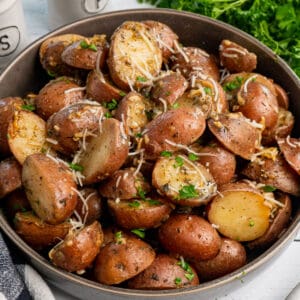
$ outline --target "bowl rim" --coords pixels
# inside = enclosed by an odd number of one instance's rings
[[[300,228],[300,208],[289,227],[275,243],[263,253],[241,268],[224,276],[197,286],[172,290],[137,290],[117,287],[105,285],[79,276],[56,267],[23,241],[12,228],[6,219],[0,208],[0,227],[3,231],[13,242],[18,247],[31,259],[36,261],[45,268],[58,276],[58,278],[67,280],[77,284],[81,284],[92,289],[122,296],[163,297],[175,296],[179,296],[206,291],[220,287],[233,281],[241,278],[262,266],[289,244]],[[34,48],[41,44],[45,39],[59,34],[63,31],[71,30],[74,25],[78,26],[93,21],[98,21],[104,18],[112,16],[137,16],[145,13],[149,14],[158,13],[166,15],[185,16],[203,21],[206,23],[225,28],[236,35],[240,36],[252,43],[258,44],[259,48],[263,50],[268,55],[274,58],[277,62],[299,87],[300,82],[299,78],[283,59],[276,55],[273,51],[251,35],[229,24],[199,14],[171,9],[151,8],[135,9],[121,10],[103,13],[89,17],[84,18],[59,27],[35,40],[18,54],[3,71],[0,75],[0,83],[16,62],[22,60],[24,56]]]

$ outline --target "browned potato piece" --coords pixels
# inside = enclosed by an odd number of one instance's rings
[[[141,200],[136,199],[124,201],[116,201],[112,199],[108,200],[108,207],[116,222],[119,226],[126,229],[145,228],[145,229],[158,227],[163,222],[168,218],[170,213],[172,209],[170,205],[160,198],[153,198],[149,199]]]
[[[14,227],[16,231],[22,238],[28,244],[35,249],[40,250],[53,245],[64,239],[67,234],[71,228],[71,224],[67,222],[62,223],[54,225],[47,224],[31,212],[17,212],[14,218]]]
[[[109,285],[118,284],[137,275],[151,265],[155,258],[155,252],[150,245],[135,237],[126,235],[120,231],[115,233],[115,241],[112,242],[103,247],[100,252],[95,261],[94,270],[95,279],[101,283]]]
[[[188,271],[184,270],[182,266],[181,261],[169,256],[165,254],[158,254],[152,264],[144,271],[128,281],[129,288],[138,289],[149,289],[153,290],[172,289],[194,286],[199,285],[199,280],[196,272],[190,265],[189,267],[185,261],[183,266],[188,266]]]
[[[34,212],[45,222],[51,224],[58,224],[66,220],[73,212],[76,206],[77,202],[76,186],[71,173],[67,167],[61,163],[53,161],[52,159],[43,154],[32,154],[25,159],[22,171],[22,182],[28,199]]]
[[[21,98],[17,97],[7,97],[5,98],[0,99],[0,155],[6,157],[4,156],[8,156],[11,152],[8,143],[8,129],[9,123],[13,118],[15,109],[20,109],[24,103],[24,102]]]
[[[220,114],[217,120],[213,119],[208,119],[208,126],[210,130],[223,146],[235,154],[240,156],[245,159],[249,160],[254,153],[256,149],[260,143],[260,137],[261,129],[256,125],[260,125],[252,122],[239,113],[230,113],[228,114]]]
[[[85,176],[84,181],[85,184],[91,184],[103,180],[111,175],[123,165],[128,155],[129,148],[127,138],[122,131],[122,123],[115,119],[112,118],[103,120],[99,135],[91,138],[88,148],[89,150],[84,152],[79,162],[79,163],[83,168],[82,174]]]
[[[50,75],[58,76],[59,75],[70,75],[74,76],[75,69],[70,66],[66,65],[62,60],[61,55],[65,48],[69,45],[76,41],[83,39],[84,37],[80,35],[74,34],[65,34],[56,36],[46,39],[41,45],[39,51],[40,60],[43,67]]]
[[[194,74],[196,74],[200,71],[202,75],[204,75],[212,78],[218,82],[220,77],[218,68],[214,57],[203,50],[199,48],[193,47],[182,47],[177,44],[177,51],[174,55],[174,59],[172,69],[176,71],[179,70],[184,77],[188,78]]]
[[[108,44],[106,40],[106,35],[95,35],[90,38],[85,38],[81,40],[76,41],[65,48],[61,55],[62,61],[67,64],[73,67],[90,70],[97,68],[101,68],[104,66],[108,50]]]
[[[196,150],[196,152],[200,154],[198,157],[197,161],[207,168],[217,184],[220,185],[230,182],[233,178],[235,174],[236,166],[236,159],[234,154],[226,149],[220,144],[217,142],[212,142],[205,146],[201,146],[191,147]]]
[[[100,196],[97,190],[93,188],[84,188],[79,191],[81,195],[82,196],[77,197],[79,198],[75,209],[76,211],[79,215],[84,224],[90,224],[94,221],[99,219],[101,215],[102,211],[102,201]]]
[[[222,242],[220,250],[218,254],[213,258],[209,260],[203,261],[193,261],[193,264],[201,280],[207,281],[215,279],[230,273],[236,270],[246,264],[246,252],[244,246],[240,243],[234,240],[226,238],[222,238]]]
[[[103,103],[112,101],[112,99],[119,100],[126,94],[122,91],[116,87],[111,84],[106,76],[105,77],[102,73],[98,73],[97,70],[92,70],[88,75],[86,83],[86,89],[87,97],[96,101],[100,103]]]
[[[143,23],[150,27],[152,33],[157,41],[162,52],[163,61],[166,63],[168,62],[169,58],[174,52],[174,44],[177,40],[178,42],[178,37],[174,31],[168,26],[165,24],[161,23],[157,21],[149,20],[145,21],[143,21]]]
[[[25,212],[31,210],[32,210],[29,202],[23,189],[17,189],[9,194],[5,199],[4,208],[5,212],[5,216],[6,214],[8,220],[13,220],[14,217],[17,212]]]
[[[101,226],[96,220],[90,225],[86,226],[78,231],[70,231],[62,243],[60,243],[53,248],[49,253],[49,257],[53,264],[70,272],[78,271],[79,272],[84,270],[91,265],[94,260],[99,252],[100,251],[100,247],[103,241],[103,234]]]
[[[129,92],[120,102],[117,109],[115,114],[115,118],[124,123],[125,130],[127,134],[136,134],[141,132],[142,128],[148,123],[148,119],[146,114],[147,108],[148,110],[150,104],[145,98],[145,97],[140,94],[136,92]]]
[[[249,76],[249,73],[245,72],[239,72],[241,73],[230,74],[229,76],[225,77],[223,81],[221,82],[223,88],[226,93],[226,97],[231,105],[232,110],[233,108],[233,104],[239,90],[242,85]],[[230,102],[232,102],[233,100],[233,103]]]
[[[79,147],[79,140],[87,138],[99,130],[99,119],[104,116],[106,110],[96,102],[93,103],[89,101],[85,103],[84,101],[66,107],[55,113],[47,120],[47,133],[49,142],[53,140],[53,144],[52,148],[67,155],[75,152]]]
[[[8,141],[11,151],[20,164],[22,164],[28,155],[41,152],[46,141],[46,122],[37,115],[32,112],[28,111],[19,110],[15,112],[13,118],[9,123],[8,130]]]
[[[22,170],[21,166],[18,162],[14,157],[10,157],[0,162],[0,199],[4,197],[8,194],[21,187],[22,183],[21,180],[21,176]]]
[[[146,125],[146,133],[144,136],[143,146],[145,150],[146,157],[150,159],[156,159],[163,150],[173,150],[177,148],[173,144],[179,144],[188,145],[194,142],[203,134],[206,125],[204,115],[199,111],[195,111],[190,108],[177,108],[179,109],[170,110],[164,113],[163,113]]]
[[[207,203],[216,192],[217,188],[216,184],[211,174],[207,170],[206,168],[199,163],[190,161],[187,156],[183,155],[174,156],[168,157],[162,157],[157,160],[152,175],[152,183],[159,193],[164,195],[174,203],[177,205],[188,206],[199,206]]]
[[[150,186],[145,180],[143,176],[140,172],[136,173],[136,169],[132,168],[127,168],[129,169],[118,170],[112,174],[112,176],[106,180],[100,185],[99,190],[100,194],[104,197],[108,198],[131,199],[137,197],[139,193],[139,191],[148,192],[150,191]]]
[[[108,65],[111,77],[115,84],[122,89],[129,91],[131,86],[138,89],[145,85],[145,82],[151,82],[155,76],[159,75],[162,63],[162,54],[157,42],[151,32],[151,28],[140,22],[127,21],[117,28],[111,38],[111,43],[108,60]]]
[[[67,106],[75,103],[79,101],[84,98],[83,88],[79,88],[81,87],[67,78],[62,77],[62,78],[51,81],[42,88],[39,93],[35,99],[36,108],[37,110],[37,114],[41,116],[43,119],[47,119],[53,114],[57,112],[63,108]]]
[[[278,138],[277,141],[278,144],[280,149],[289,165],[300,175],[300,139],[292,138],[291,139],[289,135],[285,138]]]
[[[284,108],[282,109],[288,110],[289,106],[289,98],[286,91],[279,85],[275,83],[273,83],[277,96],[277,100],[279,107]]]
[[[223,66],[231,72],[235,73],[240,72],[252,72],[256,68],[257,62],[257,57],[255,53],[250,52],[245,48],[238,44],[229,40],[222,40],[222,41],[219,47],[220,61],[221,65]]]
[[[221,234],[236,241],[250,241],[260,237],[266,232],[269,227],[270,207],[266,205],[264,197],[259,190],[243,182],[236,182],[223,185],[219,189],[220,194],[216,195],[207,208],[207,216],[210,223],[214,225]]]
[[[281,202],[283,206],[278,208],[275,216],[270,224],[269,228],[268,229],[264,235],[257,239],[248,243],[247,247],[251,249],[264,249],[268,247],[276,241],[280,236],[280,235],[287,226],[290,220],[290,218],[292,210],[292,204],[290,199],[288,195],[284,194],[282,194],[278,200],[279,201]]]
[[[151,91],[151,95],[154,100],[159,101],[165,101],[168,105],[172,105],[177,99],[183,95],[185,91],[188,87],[188,83],[186,79],[180,74],[176,72],[172,72],[170,73],[166,73],[166,75],[154,82],[154,85]]]
[[[300,195],[300,178],[298,174],[290,166],[286,161],[281,155],[277,155],[274,159],[264,157],[260,157],[249,163],[243,171],[242,169],[242,174],[253,180],[257,181],[264,184],[273,186],[286,193],[298,196]]]
[[[163,247],[170,252],[176,253],[190,259],[201,260],[206,260],[211,259],[217,255],[221,246],[221,239],[216,230],[204,219],[196,215],[186,214],[178,214],[170,217],[159,229],[159,239]]]

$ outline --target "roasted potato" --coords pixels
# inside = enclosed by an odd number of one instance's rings
[[[286,91],[279,85],[275,83],[273,83],[276,92],[277,98],[278,106],[286,110],[288,110],[289,106],[289,98]]]
[[[186,262],[175,258],[165,254],[158,254],[154,261],[149,267],[139,274],[133,278],[128,281],[128,287],[135,289],[159,290],[166,289],[173,289],[186,287],[195,286],[199,284],[199,280],[196,271]]]
[[[22,182],[28,199],[34,212],[45,222],[53,225],[61,223],[71,216],[76,206],[77,202],[76,185],[69,169],[63,164],[43,154],[32,154],[27,157],[23,165],[22,174]]]
[[[269,206],[265,204],[265,199],[262,193],[257,189],[244,182],[236,182],[223,185],[219,189],[219,194],[214,197],[207,207],[207,215],[209,222],[215,226],[220,233],[224,236],[240,242],[255,240],[263,235],[270,226],[269,221],[271,210]]]
[[[257,64],[257,57],[255,53],[250,52],[245,48],[238,44],[232,41],[228,40],[222,40],[222,41],[219,47],[220,63],[224,67],[231,72],[235,73],[242,72],[252,72],[256,68]]]
[[[41,250],[54,245],[65,238],[71,228],[71,224],[69,222],[65,222],[58,224],[54,225],[48,224],[43,221],[31,212],[17,212],[14,218],[14,227],[17,233],[32,247],[37,250]]]
[[[216,230],[206,220],[199,216],[190,214],[178,214],[170,217],[159,229],[159,240],[164,249],[177,254],[181,255],[186,258],[198,260],[206,260],[211,259],[217,255],[221,246],[221,239]]]
[[[46,124],[44,120],[37,115],[29,111],[19,110],[14,112],[13,119],[9,122],[8,131],[8,143],[11,151],[20,164],[23,164],[26,157],[32,154],[41,152],[46,141]]]
[[[95,261],[94,266],[94,275],[96,280],[101,283],[109,285],[118,284],[135,276],[151,265],[155,258],[155,252],[150,245],[135,237],[127,235],[120,231],[115,233],[115,240],[102,248]]]
[[[81,272],[91,265],[94,260],[99,252],[100,251],[100,247],[103,241],[103,234],[101,226],[99,222],[95,221],[89,225],[84,227],[80,230],[70,231],[63,241],[52,248],[49,253],[49,257],[54,265],[58,266],[61,268],[70,272]]]
[[[261,129],[260,124],[255,123],[250,120],[246,118],[240,113],[231,113],[227,114],[220,114],[217,119],[208,119],[208,126],[210,130],[223,146],[235,154],[240,156],[245,159],[249,160],[256,150],[260,144]]]
[[[21,187],[22,183],[21,180],[21,176],[22,170],[21,166],[18,162],[14,157],[10,157],[0,162],[0,199],[4,197],[8,194]]]
[[[186,156],[181,154],[168,157],[162,157],[157,160],[152,175],[152,184],[157,189],[160,194],[164,195],[176,205],[191,206],[199,206],[207,203],[216,192],[217,188],[216,184],[212,176],[203,165],[197,162],[193,162]]]
[[[226,238],[222,238],[222,242],[220,250],[218,254],[214,258],[207,260],[203,261],[193,261],[193,265],[195,268],[201,280],[208,281],[217,278],[221,277],[234,271],[246,264],[246,252],[244,246],[240,243],[234,240]]]
[[[151,228],[155,228],[159,226],[168,219],[169,215],[172,210],[171,206],[164,200],[161,199],[161,197],[154,197],[147,199],[137,199],[117,201],[112,199],[108,200],[108,207],[110,212],[114,218],[115,222],[121,227],[125,229],[132,229],[141,228],[146,229]]]
[[[145,130],[143,146],[145,149],[145,154],[148,159],[156,159],[163,150],[172,150],[176,149],[176,144],[188,145],[196,141],[203,133],[205,129],[205,119],[201,111],[195,111],[189,108],[177,108],[179,109],[170,110],[160,115],[146,125]]]
[[[15,110],[17,109],[17,110],[21,109],[22,105],[24,105],[24,101],[21,98],[17,97],[8,97],[0,99],[0,156],[6,157],[7,156],[11,154],[11,153],[8,142],[8,130],[9,122],[13,119]]]
[[[109,50],[108,63],[111,78],[118,87],[128,92],[132,87],[139,90],[147,82],[151,81],[159,74],[162,63],[162,53],[149,27],[140,22],[130,21],[126,21],[116,29],[111,38],[111,45]]]
[[[91,184],[103,180],[111,175],[123,165],[127,157],[129,149],[127,137],[124,135],[122,123],[115,119],[111,118],[109,119],[105,119],[102,123],[99,135],[92,137],[88,146],[89,151],[85,151],[80,159],[79,163],[83,169],[82,173],[84,177],[84,184]]]

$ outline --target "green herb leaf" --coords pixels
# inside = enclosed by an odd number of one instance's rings
[[[172,106],[173,109],[175,109],[179,108],[180,104],[176,102],[176,104],[175,102]]]
[[[128,206],[133,208],[137,208],[141,205],[139,201],[137,200],[135,200],[133,201],[129,203],[128,202]]]
[[[195,275],[193,274],[195,273],[186,273],[185,276],[189,281],[192,281]]]
[[[142,136],[142,133],[137,133],[135,136],[138,138],[142,138],[143,134]]]
[[[198,192],[195,190],[195,186],[191,184],[189,185],[183,186],[179,191],[179,199],[186,199],[195,198],[199,196]]]
[[[175,168],[183,166],[184,162],[183,158],[182,158],[178,156],[176,157],[175,158],[176,163],[173,165],[174,167]]]
[[[146,198],[146,192],[140,187],[138,187],[137,190],[138,195],[141,199],[145,200]]]
[[[176,285],[180,285],[182,281],[182,279],[178,277],[177,276],[174,280],[174,282]]]
[[[31,104],[25,104],[20,107],[24,110],[30,111],[34,111],[36,109],[35,105]]]
[[[123,238],[122,233],[123,232],[119,231],[115,233],[115,239],[118,244],[122,244],[123,242]]]
[[[227,83],[223,85],[223,89],[228,92],[232,91],[240,87],[242,83],[243,79],[242,77],[238,76],[236,76],[232,81],[228,82]]]
[[[272,192],[276,191],[276,188],[274,186],[266,185],[262,188],[264,192]]]
[[[188,156],[189,160],[194,161],[198,160],[198,156],[193,153],[189,153]]]
[[[103,115],[107,118],[112,118],[112,114],[109,112],[107,112]]]
[[[160,201],[152,199],[147,198],[146,200],[151,206],[160,205],[162,204]]]
[[[84,170],[83,166],[80,165],[75,163],[69,163],[70,170],[71,168],[72,170],[82,172]]]
[[[113,101],[105,103],[104,106],[106,108],[110,110],[110,111],[115,110],[118,106],[118,102],[114,99],[111,100]]]
[[[141,76],[137,76],[136,79],[136,81],[141,82],[147,82],[147,78]]]
[[[89,46],[89,44],[86,40],[82,40],[80,43],[80,47],[83,49],[87,49]]]
[[[98,50],[96,45],[92,43],[91,43],[88,48],[89,49],[95,52],[99,51]]]
[[[141,228],[139,229],[133,229],[130,231],[141,238],[145,238],[145,229]]]
[[[206,94],[208,95],[212,95],[212,91],[211,88],[207,87],[205,87],[203,88]]]
[[[164,150],[164,151],[161,152],[160,156],[165,157],[171,157],[172,156],[172,152]]]
[[[126,93],[122,91],[121,92],[120,90],[119,95],[122,97],[126,96]]]

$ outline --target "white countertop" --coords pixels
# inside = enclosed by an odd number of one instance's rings
[[[257,278],[249,282],[245,281],[241,283],[240,288],[229,294],[216,298],[219,300],[280,300],[284,299],[300,280],[300,233],[298,235],[297,241],[292,242],[289,246],[279,258],[259,275]],[[43,35],[49,32],[47,21],[47,5],[46,0],[23,0],[23,4],[27,26],[29,41],[31,42]],[[121,9],[149,7],[149,5],[141,5],[137,4],[136,0],[110,0],[109,4],[106,6],[105,11],[109,11]],[[75,298],[73,298],[54,288],[52,289],[57,299],[64,300],[70,300]]]

